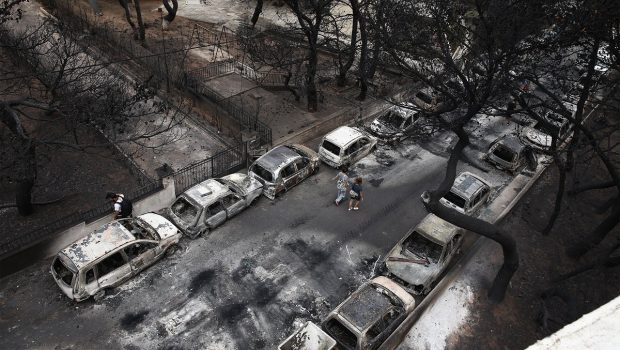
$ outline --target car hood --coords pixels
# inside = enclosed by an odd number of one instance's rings
[[[422,285],[426,287],[429,283],[433,281],[441,269],[440,263],[425,265],[413,262],[390,261],[390,258],[395,258],[412,259],[411,257],[403,255],[397,252],[389,255],[386,260],[386,267],[392,274],[412,285]],[[400,246],[398,250],[400,252]]]
[[[154,213],[147,213],[138,217],[141,219],[155,229],[155,230],[162,240],[172,237],[179,234],[177,227],[168,220],[162,216]]]
[[[253,177],[245,174],[239,173],[235,173],[222,177],[223,181],[224,180],[231,183],[234,187],[242,192],[241,194],[245,196],[254,191],[262,189],[263,185],[260,181]]]
[[[400,130],[392,125],[390,124],[383,123],[380,119],[376,119],[371,123],[370,128],[370,130],[375,133],[381,135],[392,135],[397,133],[401,131]]]

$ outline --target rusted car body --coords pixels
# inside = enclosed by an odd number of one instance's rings
[[[434,283],[447,267],[452,259],[457,253],[462,243],[464,230],[447,222],[433,214],[429,214],[416,226],[409,231],[389,252],[385,260],[385,265],[388,277],[399,282],[409,292],[413,294],[428,294]]]
[[[546,125],[536,120],[532,120],[529,126],[523,129],[520,136],[523,142],[537,149],[544,150],[548,150],[552,144],[552,134],[556,135],[558,146],[571,135],[571,130],[569,121],[565,118],[553,112],[547,112],[544,116],[545,121],[547,121]]]
[[[341,348],[348,350],[373,350],[379,348],[389,336],[415,308],[415,299],[395,282],[383,276],[379,276],[364,284],[333,310],[329,314],[322,324],[322,328],[335,340]]]
[[[342,126],[332,131],[323,137],[318,154],[321,160],[330,166],[336,168],[343,166],[349,166],[363,158],[372,152],[376,147],[377,139],[366,132],[356,127]]]
[[[235,173],[220,178],[208,179],[190,188],[180,195],[170,207],[166,209],[166,214],[183,233],[191,238],[195,238],[222,224],[226,220],[234,216],[252,204],[261,195],[263,186],[260,182],[245,174]]]
[[[59,252],[53,262],[50,270],[53,277],[64,294],[75,301],[81,301],[93,296],[97,299],[103,297],[106,289],[118,286],[158,260],[170,249],[174,249],[180,238],[181,234],[175,226],[162,216],[152,213],[147,213],[135,218],[120,219],[109,223],[71,244]]]
[[[468,215],[475,215],[483,204],[487,202],[490,196],[490,185],[485,181],[479,177],[469,172],[462,172],[455,180],[451,189],[444,197],[440,199],[440,203],[448,207]]]
[[[369,126],[370,132],[380,140],[387,142],[394,142],[399,141],[407,137],[409,132],[413,129],[421,114],[413,110],[413,105],[411,104],[411,108],[407,108],[409,104],[402,106],[393,106],[375,118]]]
[[[507,135],[497,139],[492,143],[484,157],[489,162],[499,169],[506,170],[512,173],[516,173],[526,166],[532,170],[536,168],[537,164],[537,158],[531,147],[523,144],[517,136],[511,135]]]
[[[277,146],[256,160],[249,168],[249,175],[258,181],[263,185],[263,194],[268,198],[273,200],[279,194],[290,189],[301,182],[309,176],[318,172],[320,163],[317,153],[302,145],[297,144]]]

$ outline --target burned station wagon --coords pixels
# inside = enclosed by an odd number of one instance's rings
[[[58,253],[51,266],[51,274],[64,294],[75,301],[82,301],[92,296],[97,300],[101,299],[108,288],[116,287],[158,260],[166,253],[175,250],[181,234],[175,226],[162,216],[152,213],[147,213],[135,218],[120,219],[109,223],[71,244]]]
[[[275,199],[276,195],[288,190],[319,170],[319,157],[314,151],[302,145],[297,144],[277,146],[256,160],[249,168],[249,175],[263,184],[263,194],[270,199]]]
[[[525,166],[532,170],[536,169],[537,163],[537,158],[531,147],[523,144],[517,136],[511,135],[506,135],[499,138],[493,142],[484,157],[487,161],[496,167],[514,173],[519,171]]]
[[[548,123],[543,123],[539,121],[533,120],[530,125],[522,130],[521,135],[521,139],[526,143],[537,149],[546,150],[550,148],[552,144],[552,135],[556,135],[558,146],[571,135],[571,130],[569,121],[565,118],[553,112],[547,112],[543,118]]]
[[[462,243],[464,230],[440,218],[433,214],[429,214],[415,227],[410,230],[390,251],[385,260],[385,267],[388,277],[397,281],[413,294],[428,294],[437,279],[447,267],[452,259],[457,253]]]
[[[488,183],[472,173],[466,172],[462,172],[455,180],[451,190],[439,201],[444,205],[465,214],[470,215],[476,214],[476,213],[485,202],[489,199],[490,191],[490,187]]]
[[[349,350],[373,350],[379,348],[388,337],[415,308],[415,299],[396,283],[385,277],[379,276],[364,284],[331,312],[322,324],[323,329],[335,340],[341,348]]]
[[[260,182],[245,174],[237,173],[218,178],[209,179],[194,186],[182,193],[166,211],[166,213],[178,228],[185,234],[191,238],[195,238],[222,224],[226,220],[237,214],[252,204],[262,193],[263,186]]]
[[[325,135],[319,147],[319,156],[322,161],[335,168],[343,166],[349,166],[371,153],[376,147],[377,139],[366,132],[356,127],[342,126]]]
[[[408,132],[412,130],[415,124],[419,120],[420,113],[413,110],[405,105],[403,106],[394,106],[390,108],[373,120],[369,127],[371,133],[381,140],[388,142],[392,142],[401,140],[407,137]]]

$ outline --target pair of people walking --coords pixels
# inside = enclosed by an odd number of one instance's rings
[[[349,205],[348,210],[359,210],[359,204],[363,199],[363,194],[362,183],[363,181],[361,177],[356,177],[352,184],[349,183],[348,171],[348,167],[342,167],[341,170],[332,180],[337,180],[337,197],[335,203],[337,206],[346,199],[347,191],[349,191]]]

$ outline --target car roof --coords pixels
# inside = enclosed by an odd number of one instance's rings
[[[214,179],[208,179],[192,187],[184,192],[185,195],[193,200],[203,207],[210,205],[212,203],[219,198],[223,197],[225,195],[230,191],[229,187],[221,183]]]
[[[77,240],[70,245],[64,248],[61,252],[63,254],[74,263],[78,270],[95,260],[103,256],[109,252],[136,239],[119,221],[113,221],[99,228],[82,238]]]
[[[458,227],[442,219],[431,213],[430,213],[416,226],[415,231],[432,241],[441,245],[447,244],[461,229]]]
[[[522,149],[526,147],[516,135],[515,135],[509,134],[511,135],[506,135],[498,139],[497,142],[503,146],[515,152],[515,153],[519,153]]]
[[[343,147],[355,140],[365,135],[359,129],[352,127],[346,126],[342,126],[338,128],[325,135],[324,139],[330,142],[339,147]]]
[[[295,150],[286,145],[282,145],[274,148],[256,160],[256,163],[261,165],[265,169],[270,171],[275,172],[290,163],[290,161],[301,157]]]
[[[384,315],[392,306],[390,299],[391,298],[376,290],[377,286],[371,284],[367,284],[357,292],[351,295],[340,308],[338,312],[341,316],[345,318],[360,331],[364,330],[376,320]]]
[[[459,195],[468,200],[470,200],[477,191],[483,187],[489,187],[487,183],[477,176],[469,172],[463,172],[456,178],[452,187],[451,191]]]

